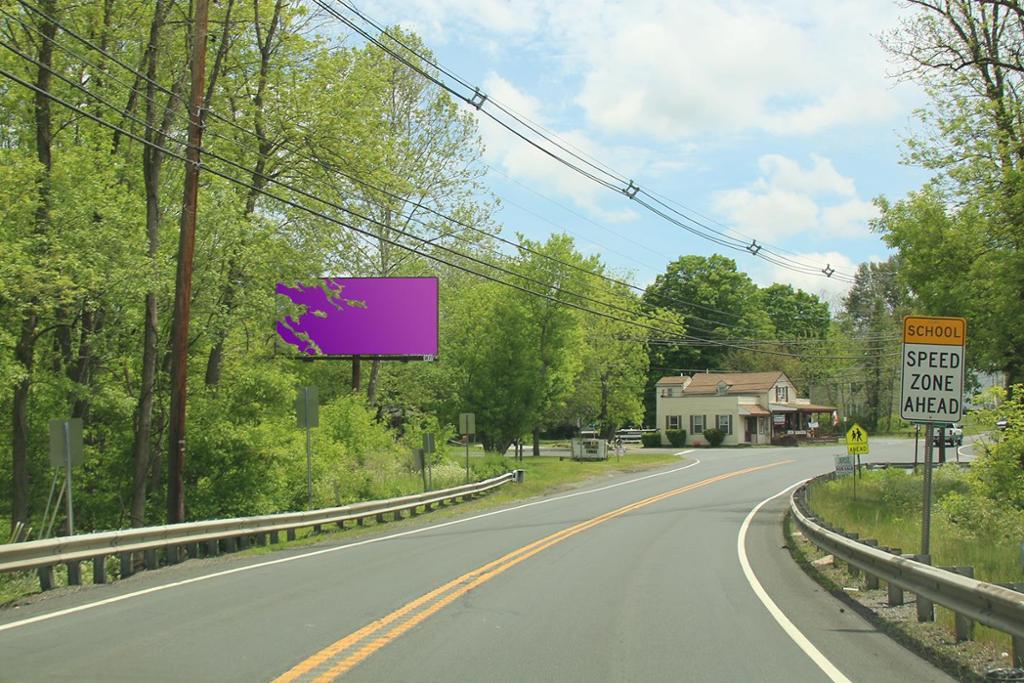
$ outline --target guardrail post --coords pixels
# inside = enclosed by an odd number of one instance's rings
[[[879,587],[879,578],[865,570],[864,574],[865,578],[865,590],[877,590]],[[861,542],[867,546],[877,548],[879,544],[877,539],[865,539]]]
[[[850,577],[855,580],[859,577],[860,573],[859,569],[856,566],[849,562],[847,562],[847,572]],[[848,538],[855,541],[859,540],[859,533],[850,532],[852,533],[843,534]]]
[[[118,554],[119,562],[119,578],[123,579],[132,575],[134,573],[132,552],[122,552]]]
[[[296,531],[293,527],[286,530],[286,541],[296,541]]]
[[[93,570],[93,584],[103,584],[107,582],[106,571],[106,557],[102,555],[92,558]]]
[[[157,554],[155,549],[148,549],[144,551],[144,565],[147,570],[155,570],[158,566]]]
[[[247,535],[243,535],[238,538],[238,550],[247,550],[250,546],[250,537]]]
[[[412,517],[418,516],[419,513],[416,505],[413,505],[409,510],[411,518]]]
[[[888,600],[887,604],[891,607],[903,605],[904,603],[904,594],[903,589],[889,581],[887,582]],[[901,555],[901,548],[890,548],[888,551],[895,555]]]
[[[975,621],[955,612],[955,633],[957,642],[973,640]],[[950,571],[969,578],[974,578],[974,568],[967,566],[960,566],[956,567],[944,567],[943,569]]]
[[[270,532],[269,538],[270,544],[276,545],[280,543],[280,538],[279,531],[275,530]]]
[[[396,521],[403,519],[402,511],[400,510],[395,510],[393,514],[393,520]]]
[[[357,526],[361,527],[365,525],[365,518],[363,517],[357,517],[356,522]]]
[[[53,589],[53,566],[50,565],[38,568],[37,572],[40,584],[40,589],[43,591],[47,591]]]
[[[313,534],[317,534],[317,535],[322,533],[322,526],[319,524],[315,524],[313,527]]]
[[[433,508],[433,507],[432,503],[428,502],[424,504],[424,512],[430,512]]]
[[[930,600],[918,594],[916,596],[917,618],[919,622],[929,622],[934,621],[934,603]],[[931,564],[931,554],[911,554],[903,557],[928,565]]]
[[[263,533],[256,534],[256,544],[259,546],[267,546],[267,534]]]
[[[81,585],[81,569],[79,561],[71,561],[66,563],[68,575],[68,585]]]
[[[1015,636],[1011,636],[1011,667],[1017,668],[1020,667],[1024,667],[1024,638],[1020,638]]]
[[[187,551],[188,557],[194,558],[198,558],[200,554],[200,543],[196,542],[187,545]]]
[[[223,539],[225,552],[232,553],[237,550],[237,539],[233,537],[228,537]]]
[[[345,529],[345,525],[344,520],[339,520],[336,524],[336,525],[339,530],[343,530]]]
[[[182,561],[181,546],[176,545],[165,546],[165,560],[167,564],[176,564]]]
[[[206,541],[206,553],[207,557],[214,557],[218,556],[220,551],[218,539],[214,539]]]

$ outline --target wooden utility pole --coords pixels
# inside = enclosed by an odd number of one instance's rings
[[[208,13],[208,0],[196,0],[191,51],[191,89],[183,200],[180,227],[174,312],[172,326],[171,374],[172,378],[169,432],[167,518],[168,523],[184,522],[185,516],[183,479],[186,443],[185,439],[188,343],[194,248],[202,134],[202,107],[204,98]]]

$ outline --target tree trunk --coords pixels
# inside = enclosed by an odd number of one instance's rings
[[[149,285],[156,285],[158,280],[156,257],[159,245],[159,232],[161,220],[160,197],[160,178],[165,155],[157,148],[163,145],[166,134],[173,122],[179,99],[180,78],[174,85],[162,112],[158,130],[156,129],[158,116],[156,80],[160,55],[160,33],[169,8],[167,0],[157,0],[149,35],[147,66],[146,111],[147,129],[146,138],[156,146],[143,149],[143,170],[146,199],[146,224],[149,264],[152,269]],[[151,290],[145,294],[145,309],[143,325],[143,351],[140,392],[136,412],[132,455],[133,475],[131,510],[132,526],[144,526],[147,491],[147,474],[151,465],[152,416],[157,372],[158,344],[158,306],[155,292]]]
[[[34,349],[38,319],[32,305],[21,321],[19,337],[15,347],[15,359],[22,366],[25,376],[15,387],[12,399],[12,483],[13,489],[12,528],[21,523],[28,526],[30,507],[29,492],[30,478],[28,468],[28,406],[34,362]],[[36,80],[37,92],[34,99],[35,138],[38,160],[43,169],[39,185],[39,204],[36,212],[34,229],[38,235],[48,230],[50,217],[50,175],[52,168],[51,146],[52,138],[50,101],[47,97],[50,91],[53,42],[58,28],[53,21],[42,19],[39,29],[42,38],[39,42],[38,60],[40,64]],[[56,0],[42,0],[43,13],[51,17],[56,15]],[[16,540],[21,540],[25,537],[23,532]]]
[[[534,426],[532,432],[533,443],[532,446],[532,452],[533,456],[540,456],[540,426]]]

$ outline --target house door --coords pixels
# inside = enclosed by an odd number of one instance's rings
[[[757,417],[746,417],[745,422],[745,442],[752,443],[752,437],[756,432],[756,425]]]

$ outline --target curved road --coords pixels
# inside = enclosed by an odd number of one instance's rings
[[[52,596],[23,607],[0,611],[0,681],[260,681],[277,680],[430,681],[827,681],[953,681],[880,633],[806,578],[783,547],[780,523],[787,496],[772,498],[751,517],[756,506],[806,478],[831,469],[834,447],[700,450],[682,456],[680,463],[651,473],[617,476],[570,492],[484,513],[468,508],[463,516],[439,523],[422,516],[418,526],[383,528],[379,536],[348,543],[285,551],[254,557],[195,561],[110,584]],[[912,460],[913,441],[872,444],[876,459]]]

